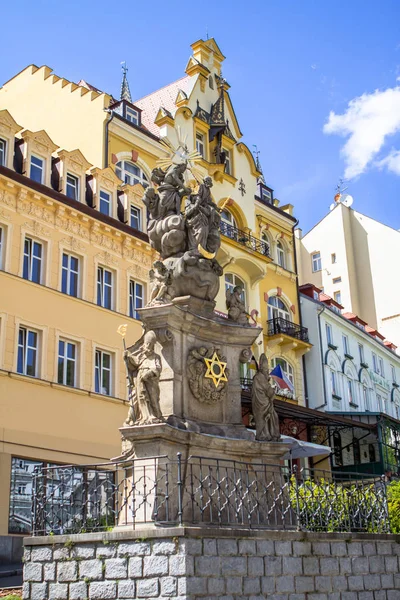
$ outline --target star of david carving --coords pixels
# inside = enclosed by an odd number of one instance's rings
[[[216,388],[217,388],[221,382],[226,382],[228,381],[227,377],[225,373],[227,365],[227,363],[221,361],[216,352],[214,352],[212,358],[204,358],[205,363],[207,367],[207,371],[205,375],[205,378],[213,379],[212,380]]]

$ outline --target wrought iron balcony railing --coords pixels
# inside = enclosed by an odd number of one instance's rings
[[[220,225],[220,230],[223,235],[254,251],[267,257],[271,258],[270,249],[269,244],[266,242],[254,237],[248,233],[244,231],[239,229],[234,226],[222,221]]]
[[[284,334],[307,343],[309,342],[308,329],[292,322],[286,319],[278,317],[267,321],[267,334],[270,336],[277,334]]]

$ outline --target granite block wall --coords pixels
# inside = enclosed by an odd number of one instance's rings
[[[153,529],[140,532],[113,532],[41,538],[25,538],[24,577],[23,599],[30,600],[126,600],[153,598],[160,600],[175,598],[179,600],[318,600],[400,600],[400,535],[310,534],[294,532],[264,532],[186,528],[177,528],[168,530]]]

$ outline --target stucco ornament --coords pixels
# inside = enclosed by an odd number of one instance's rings
[[[272,385],[270,380],[268,360],[265,354],[261,354],[259,368],[253,379],[252,386],[252,410],[256,427],[256,440],[261,441],[280,441],[279,419],[275,409],[273,400],[275,393],[275,389]]]
[[[195,150],[191,152],[180,138],[178,148],[168,146],[169,156],[159,161],[159,166],[152,171],[151,181],[153,185],[145,190],[143,201],[149,212],[149,220],[147,229],[151,245],[161,254],[161,261],[154,265],[153,273],[154,285],[149,304],[153,305],[170,301],[176,297],[189,295],[209,301],[213,301],[219,290],[219,279],[222,274],[222,269],[215,257],[221,243],[219,230],[221,209],[213,201],[211,196],[212,178],[206,177],[201,183],[201,177],[195,166],[196,161],[202,158]],[[193,179],[200,183],[196,192],[186,183],[185,177],[189,171]],[[186,197],[185,209],[182,213],[182,203]]]
[[[239,285],[234,287],[232,291],[228,289],[226,291],[226,304],[228,311],[228,318],[241,325],[248,325],[248,313],[246,312],[246,308],[242,298],[243,296],[243,288]]]
[[[156,334],[152,331],[148,331],[133,345],[124,351],[124,358],[127,367],[129,384],[129,394],[130,406],[125,425],[140,425],[163,422],[163,420],[160,408],[160,396],[159,379],[162,368],[160,355],[155,352]]]
[[[202,346],[189,350],[187,365],[188,380],[190,389],[194,397],[202,403],[211,404],[215,404],[221,401],[228,379],[228,372],[226,358],[219,354],[219,349],[214,347],[207,348]]]

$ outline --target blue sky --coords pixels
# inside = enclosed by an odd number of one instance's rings
[[[214,37],[225,55],[224,74],[231,86],[230,92],[246,144],[258,146],[266,180],[282,203],[293,203],[302,228],[306,231],[326,214],[333,199],[335,185],[345,172],[350,179],[348,192],[353,195],[355,209],[396,228],[400,228],[400,52],[400,3],[396,0],[352,0],[348,2],[325,0],[255,0],[246,3],[236,0],[207,3],[167,1],[112,3],[103,0],[58,2],[22,0],[18,3],[6,3],[2,8],[2,48],[7,50],[0,64],[0,82],[4,82],[30,63],[47,64],[59,75],[75,81],[83,78],[108,92],[118,96],[121,76],[120,62],[126,60],[132,97],[138,98],[182,76],[190,53],[190,44],[199,38]]]

